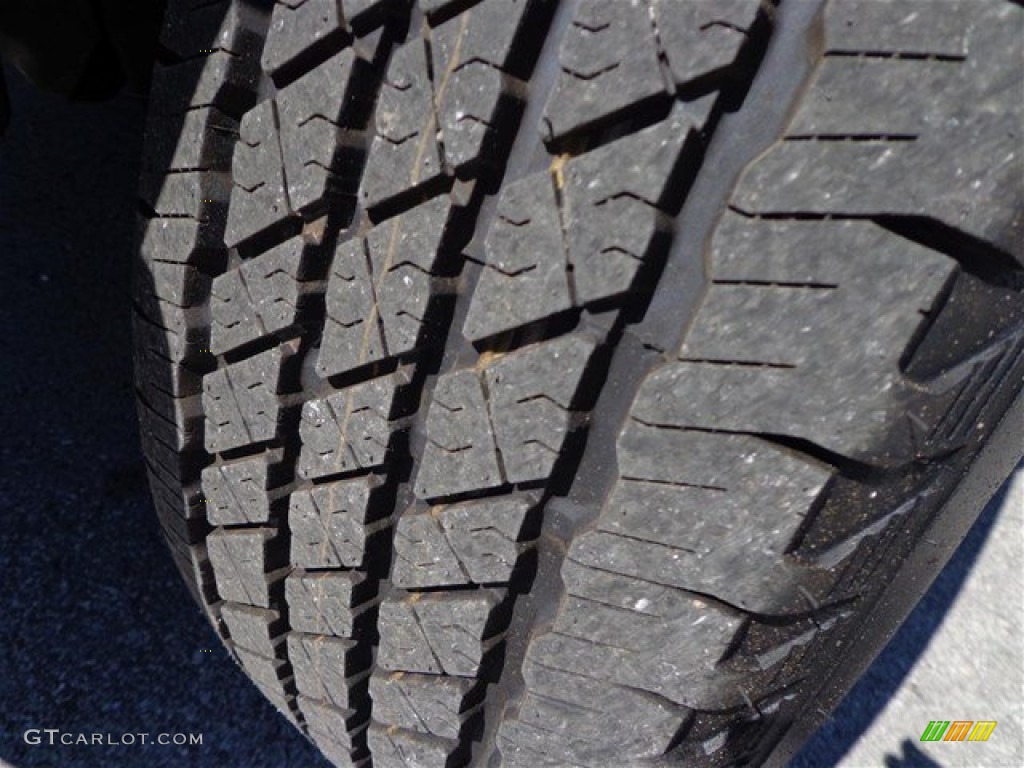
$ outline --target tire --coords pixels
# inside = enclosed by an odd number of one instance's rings
[[[362,0],[280,2],[171,0],[155,75],[141,197],[145,224],[135,293],[138,397],[142,437],[156,507],[172,554],[233,656],[274,705],[339,766],[782,765],[853,683],[941,568],[989,497],[1019,459],[1024,365],[1019,74],[1023,9],[1010,2],[903,0],[718,1]]]

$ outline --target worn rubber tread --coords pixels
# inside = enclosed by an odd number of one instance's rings
[[[581,0],[343,0],[172,2],[154,98],[140,206],[147,216],[135,302],[139,411],[154,497],[174,557],[238,660],[268,698],[338,765],[737,765],[763,758],[803,700],[808,670],[819,669],[871,605],[878,586],[914,543],[895,529],[918,530],[977,451],[1024,370],[1018,212],[1011,182],[1021,163],[1005,132],[1022,108],[999,61],[1015,6],[947,0],[926,11],[915,1],[822,0],[808,77],[792,103],[765,108],[759,60],[787,31],[791,3]],[[718,168],[701,160],[744,132],[731,127],[758,109],[779,115],[780,130],[713,199],[687,195]],[[692,217],[705,215],[707,236],[695,246]]]

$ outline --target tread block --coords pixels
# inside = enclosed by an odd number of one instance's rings
[[[500,103],[503,96],[511,96],[512,88],[506,85],[506,79],[500,71],[480,61],[465,62],[458,71],[453,73],[438,97],[440,101],[438,110],[443,140],[443,150],[445,165],[453,172],[463,171],[474,164],[479,159],[501,118]]]
[[[748,38],[748,31],[753,23],[762,4],[757,0],[717,0],[713,2],[680,3],[675,0],[651,0],[652,19],[658,34],[658,42],[663,48],[673,80],[681,86],[702,78],[721,74],[733,64],[741,48]]]
[[[360,192],[364,206],[369,209],[440,177],[444,172],[425,47],[423,40],[416,39],[394,50],[383,82],[376,112],[376,134],[369,151]]]
[[[354,97],[356,86],[362,71],[353,49],[346,49],[280,91],[276,98],[289,205],[297,212],[305,214],[313,209],[335,188],[351,194],[353,185],[339,176],[343,165],[334,161],[341,133],[347,128],[345,114]]]
[[[427,419],[427,444],[424,449],[415,486],[417,497],[428,498],[474,489],[498,486],[502,481],[481,380],[475,371],[466,370],[447,374],[439,378],[429,409]]]
[[[843,216],[908,216],[932,219],[1024,259],[1015,224],[1018,209],[1013,191],[1024,170],[1024,156],[1015,137],[1024,113],[1015,80],[1000,73],[1007,70],[998,58],[1022,55],[1021,37],[1015,32],[1024,21],[1024,9],[1014,3],[969,3],[970,23],[965,23],[958,12],[940,23],[938,11],[898,2],[868,15],[889,14],[900,17],[899,32],[887,32],[874,43],[865,39],[856,21],[849,27],[854,43],[843,43],[845,28],[832,24],[827,48],[869,45],[867,52],[887,53],[887,47],[939,49],[944,38],[950,50],[967,51],[966,58],[914,61],[901,59],[861,61],[851,56],[827,56],[789,131],[790,139],[776,144],[744,170],[733,201],[734,207],[749,214]],[[805,140],[828,135],[836,130],[861,136],[855,141]],[[996,111],[984,106],[996,103],[1008,105]],[[846,14],[840,1],[836,13]]]
[[[561,72],[545,109],[541,129],[546,141],[559,140],[573,134],[606,126],[627,112],[667,97],[679,87],[728,74],[735,63],[761,5],[757,0],[724,0],[720,2],[681,3],[676,0],[640,0],[630,3],[601,0],[587,0],[580,4],[559,51]]]
[[[482,371],[457,371],[440,377],[427,418],[427,441],[415,487],[418,498],[433,499],[503,484],[547,479],[569,435],[577,426],[572,409],[584,372],[595,349],[594,342],[580,335],[571,335],[529,346],[508,354],[482,360]],[[502,465],[497,462],[500,450]]]
[[[424,510],[415,514],[406,513],[400,518],[395,531],[394,544],[394,563],[391,576],[393,584],[404,589],[463,584],[467,583],[469,579],[442,530],[433,510]]]
[[[168,172],[195,170],[230,172],[232,151],[239,128],[239,121],[211,106],[191,110],[178,118],[181,122],[180,136],[168,131],[159,131],[159,125],[167,116],[153,113],[148,116],[146,132],[146,151],[141,159],[141,189],[143,198],[151,207]]]
[[[716,610],[692,595],[651,583],[642,585],[630,580],[619,589],[632,588],[642,596],[629,606],[607,604],[609,597],[592,588],[587,590],[591,596],[579,596],[571,587],[552,629],[536,638],[531,646],[530,660],[547,667],[592,677],[636,690],[651,692],[683,706],[699,705],[700,680],[714,672],[714,666],[727,650],[745,618]],[[577,582],[586,582],[591,569],[578,567],[571,561],[566,561],[565,571]],[[606,564],[616,568],[620,553],[612,548],[597,572],[601,577]]]
[[[559,757],[550,755],[546,752],[536,752],[517,741],[513,743],[506,743],[502,752],[502,768],[576,768],[583,764],[578,762],[570,763]],[[516,726],[524,731],[529,729],[517,721]]]
[[[480,0],[458,16],[430,29],[434,73],[456,72],[470,62],[480,62],[501,70],[514,69],[517,62],[515,57],[528,15],[538,0]],[[424,9],[428,15],[436,12],[436,8]]]
[[[397,672],[390,675],[375,674],[371,677],[369,687],[373,705],[373,716],[376,721],[386,725],[452,739],[458,738],[466,721],[481,697],[483,687],[474,680],[453,677],[422,675]]]
[[[286,564],[277,540],[277,531],[273,528],[252,529],[216,529],[206,539],[208,554],[213,570],[219,595],[225,600],[270,609],[270,585],[284,575],[274,570]]]
[[[369,660],[369,647],[349,639],[298,633],[293,631],[287,636],[287,649],[299,693],[307,697],[325,702],[344,710],[355,709],[365,695],[365,681]]]
[[[951,78],[961,72],[960,62],[924,60],[901,60],[849,57],[826,57],[819,66],[810,87],[786,132],[788,138],[901,136],[907,139],[915,139],[922,131],[923,118],[931,113],[936,94],[949,87]],[[887,109],[883,111],[877,109],[877,104],[887,104]]]
[[[141,412],[154,415],[174,424],[182,424],[188,431],[191,421],[201,419],[197,395],[202,391],[202,376],[179,365],[168,365],[157,357],[157,348],[142,349],[147,337],[156,339],[161,335],[160,330],[154,327],[144,328],[141,322],[136,321],[134,325],[139,347],[135,354],[137,387],[144,401]]]
[[[540,172],[514,182],[503,188],[499,199],[496,219],[487,234],[485,245],[486,262],[474,292],[463,330],[466,337],[475,340],[500,333],[572,308],[574,303],[568,270],[568,253],[565,247],[554,181],[548,172]]]
[[[509,71],[525,76],[514,53],[529,10],[537,5],[533,0],[486,0],[432,29],[424,29],[425,41],[415,39],[395,51],[388,67],[376,112],[376,135],[370,150],[360,195],[366,208],[370,209],[435,180],[469,168],[478,162],[504,115],[503,107],[521,88]],[[431,6],[426,13],[436,13],[438,6]]]
[[[365,240],[355,239],[340,244],[334,255],[326,298],[327,306],[327,317],[317,361],[318,374],[327,376],[357,368],[366,363],[385,359],[389,354],[378,302],[372,260],[368,258]],[[421,293],[424,286],[419,285],[416,294]]]
[[[378,667],[388,670],[475,677],[480,673],[485,654],[501,641],[507,617],[501,609],[503,595],[494,589],[469,592],[417,594],[410,597],[389,596],[380,606],[379,623],[381,640],[378,650]]]
[[[355,755],[353,750],[337,742],[329,736],[318,732],[311,732],[310,738],[324,756],[332,765],[356,768],[368,768],[371,764],[369,755],[365,748],[365,728],[359,735]]]
[[[642,691],[610,685],[607,681],[554,669],[528,660],[522,668],[527,687],[517,718],[505,720],[499,727],[498,744],[505,765],[527,766],[537,764],[537,758],[546,759],[541,765],[598,768],[607,765],[608,755],[613,753],[618,761],[650,759],[662,755],[672,742],[687,712],[659,697],[645,695]]]
[[[535,508],[536,498],[523,496],[471,502],[405,514],[399,519],[394,540],[395,561],[392,572],[392,580],[395,585],[406,589],[467,584],[495,584],[508,582],[522,553],[530,545],[520,542],[529,514]]]
[[[143,436],[145,437],[144,456],[149,466],[160,466],[167,477],[173,478],[180,470],[182,466],[182,457],[176,448],[164,441],[164,436],[168,430],[167,423],[156,416],[153,411],[141,406],[139,410],[140,424]]]
[[[485,366],[483,371],[489,394],[489,403],[496,444],[503,458],[506,480],[515,483],[548,478],[570,432],[574,429],[572,410],[585,371],[595,348],[594,341],[579,335],[568,335],[533,345],[499,357]]]
[[[804,220],[762,219],[756,221],[733,212],[726,212],[712,239],[709,277],[716,284],[785,285],[828,288],[837,286],[836,268],[842,262],[888,245],[895,259],[899,254],[899,247],[905,247],[917,256],[912,244],[903,243],[866,222],[820,222]]]
[[[291,0],[287,2],[277,2],[274,7],[261,60],[263,70],[276,77],[281,70],[297,63],[308,49],[318,47],[331,40],[344,35],[346,23],[342,15],[341,3],[336,0]]]
[[[776,146],[746,170],[735,203],[738,210],[755,215],[782,215],[807,214],[842,217],[900,216],[931,217],[1012,251],[1017,250],[1013,242],[1005,239],[1010,215],[1004,206],[983,206],[982,199],[992,199],[1018,169],[1018,155],[999,146],[995,129],[989,137],[978,136],[979,145],[989,143],[991,155],[973,152],[957,156],[955,164],[962,172],[956,177],[948,151],[949,140],[934,143],[925,136],[913,142],[884,140],[859,142],[823,141],[787,141]],[[825,184],[836,190],[826,198],[809,191]],[[1005,159],[996,168],[981,159],[983,155]],[[936,195],[923,195],[923,189],[936,189]],[[962,190],[971,188],[969,196]]]
[[[208,293],[212,281],[191,265],[160,262],[148,265],[144,276],[136,273],[134,277],[137,289],[141,292],[150,294],[150,301],[141,307],[145,313],[162,304],[169,304],[182,309],[188,309],[201,303]]]
[[[204,377],[202,402],[205,415],[205,444],[208,451],[216,453],[250,444],[272,440],[277,436],[283,409],[279,399],[283,386],[283,369],[298,350],[298,340],[293,340],[239,362],[214,371]]]
[[[277,120],[276,105],[271,99],[259,103],[242,117],[232,163],[233,186],[229,207],[225,235],[225,245],[232,247],[254,234],[265,230],[292,215],[293,211],[287,199],[283,163],[276,124]]]
[[[799,342],[822,330],[811,319],[828,316],[831,311],[846,314],[831,286],[817,286],[745,284],[713,284],[708,290],[698,323],[688,335],[680,356],[682,360],[731,364],[745,364],[778,368],[793,368],[806,364],[815,356],[813,345]]]
[[[160,65],[160,76],[153,79],[151,94],[153,116],[178,118],[189,109],[215,108],[236,118],[252,105],[259,78],[259,65],[254,54],[263,45],[258,35],[247,33],[238,37],[243,53],[236,53],[222,49],[214,49],[179,63]]]
[[[397,395],[400,388],[408,383],[408,375],[403,370],[351,386],[320,399],[310,400],[303,405],[299,430],[302,445],[298,465],[298,475],[308,478],[372,468],[382,465],[386,460],[392,428],[390,421],[396,414]]]
[[[361,70],[354,49],[345,49],[279,91],[273,99],[263,101],[243,116],[240,127],[240,140],[236,145],[232,168],[235,184],[231,194],[225,240],[228,246],[234,246],[295,214],[312,215],[320,211],[326,197],[335,192],[353,192],[352,183],[345,181],[343,163],[335,162],[340,148],[340,134],[346,128],[345,113],[352,101]]]
[[[221,606],[221,617],[227,625],[231,640],[234,645],[271,659],[278,657],[278,647],[281,643],[286,625],[279,611],[227,602]]]
[[[143,431],[169,450],[174,452],[190,449],[198,446],[202,419],[195,398],[174,398],[163,396],[159,392],[154,394],[145,393],[140,396],[137,406]],[[154,402],[148,402],[151,396]]]
[[[365,720],[360,722],[359,718],[352,710],[339,708],[318,700],[299,694],[296,698],[296,702],[311,736],[317,745],[324,751],[328,758],[343,766],[350,765],[354,751],[357,755],[365,750]],[[337,760],[321,746],[325,740],[342,753],[344,759]]]
[[[695,141],[708,118],[714,97],[706,97],[695,102],[677,104],[663,121],[568,161],[564,166],[564,222],[569,257],[575,267],[576,300],[580,305],[620,295],[631,290],[641,265],[651,259],[655,238],[667,225],[661,212],[671,212],[673,183],[678,169],[684,161],[690,142]]]
[[[410,352],[416,348],[427,329],[426,320],[434,292],[432,276],[442,258],[442,240],[451,217],[452,205],[447,198],[436,198],[371,230],[366,237],[347,241],[336,248],[326,294],[327,318],[317,362],[317,372],[325,377],[353,370],[363,365]]]
[[[185,537],[185,541],[192,542],[205,536],[206,531],[200,521],[205,520],[206,513],[205,502],[201,494],[169,486],[163,476],[152,467],[147,467],[149,476],[149,485],[158,515],[163,523],[174,526],[180,531],[188,531],[189,535]]]
[[[372,585],[366,582],[365,574],[354,571],[338,572],[318,572],[314,573],[294,572],[285,579],[285,598],[288,606],[290,626],[296,631],[311,634],[351,637],[358,617],[369,607],[367,603],[372,594]]]
[[[368,476],[316,486],[311,490],[296,491],[291,497],[289,513],[289,525],[291,532],[291,560],[295,566],[306,568],[361,567],[364,562],[367,539],[375,529],[370,520],[381,511],[374,509],[372,499],[379,482],[375,477]]]
[[[201,171],[190,170],[168,175],[162,179],[157,190],[153,196],[152,208],[156,217],[191,218],[201,222],[211,221],[222,218],[219,209],[222,200],[227,200],[230,194],[230,182],[226,174],[217,174]]]
[[[605,0],[584,0],[578,6],[570,27],[563,39],[559,54],[560,73],[544,111],[542,130],[546,141],[559,139],[571,133],[595,127],[614,119],[626,110],[646,103],[658,96],[668,97],[667,83],[662,73],[650,10],[646,2],[609,2]]]
[[[148,221],[140,246],[140,255],[148,267],[156,260],[165,260],[184,264],[192,262],[204,254],[223,249],[223,244],[215,233],[215,228],[202,226],[195,219],[185,218],[158,218]]]
[[[712,286],[707,305],[699,313],[680,356],[685,361],[660,367],[642,386],[632,416],[648,424],[789,436],[809,440],[834,452],[873,463],[909,461],[916,453],[916,439],[910,419],[894,421],[886,415],[896,403],[923,397],[901,371],[902,355],[940,299],[957,266],[951,260],[867,222],[788,221],[772,222],[747,220],[750,237],[738,238],[735,229],[726,231],[727,241],[713,243],[713,253],[738,242],[746,249],[711,267],[716,278],[721,268],[749,285]],[[761,284],[770,274],[814,274],[815,284],[784,287]],[[791,253],[778,263],[769,265],[769,254],[785,248]],[[770,341],[764,334],[766,315],[777,320]],[[797,400],[789,394],[795,390],[810,394]],[[856,340],[848,336],[850,327],[859,328]],[[880,457],[879,445],[888,448]]]
[[[460,170],[475,162],[480,156],[499,121],[502,97],[511,97],[516,89],[505,73],[510,65],[529,10],[537,4],[532,0],[484,0],[454,18],[430,30],[433,82],[433,99],[438,114],[446,165],[453,170]]]
[[[915,0],[897,0],[881,4],[873,0],[840,0],[829,3],[824,10],[825,53],[866,53],[961,57],[968,54],[966,30],[971,26],[971,13],[979,4],[960,0],[937,0],[929,3],[927,13],[921,13],[921,5]]]
[[[206,505],[206,516],[211,525],[233,525],[268,522],[275,483],[275,472],[283,455],[280,449],[261,455],[206,467],[202,472],[202,487]]]
[[[373,758],[373,768],[413,768],[417,766],[451,766],[449,758],[451,754],[458,746],[457,742],[430,735],[384,727],[375,723],[371,723],[367,732],[368,742]]]
[[[584,565],[707,594],[755,613],[778,614],[806,611],[806,595],[823,598],[832,581],[825,571],[783,557],[790,543],[828,485],[831,472],[786,453],[765,442],[745,435],[724,435],[650,427],[631,422],[617,443],[621,478],[617,481],[595,529],[575,538],[568,557]],[[737,548],[733,542],[747,533],[752,508],[763,518],[762,544],[755,550],[742,550],[743,568],[736,566]],[[775,585],[769,593],[763,588],[766,578]]]
[[[653,259],[659,235],[669,225],[660,210],[670,205],[668,191],[687,144],[704,125],[710,101],[677,106],[665,121],[565,162],[557,160],[550,173],[537,173],[504,187],[498,203],[498,215],[485,240],[485,266],[475,290],[462,332],[474,341],[541,320],[562,311],[625,294],[631,290],[643,265]]]
[[[537,495],[521,495],[499,499],[487,499],[444,507],[440,517],[440,523],[452,548],[472,582],[477,584],[504,583],[510,580],[520,557],[531,544],[522,542],[538,500]]]
[[[213,280],[210,303],[211,319],[210,348],[213,354],[222,354],[258,338],[283,330],[294,323],[302,298],[301,282],[307,275],[302,261],[303,239],[293,238],[253,259],[247,261]]]
[[[618,446],[620,476],[608,505],[608,514],[598,525],[598,530],[617,531],[644,540],[661,542],[685,551],[680,563],[693,556],[715,558],[725,549],[724,542],[746,526],[751,509],[757,508],[765,530],[761,535],[762,554],[780,558],[802,524],[804,516],[827,487],[832,471],[825,466],[807,462],[756,437],[655,428],[631,420],[620,435]]]
[[[196,353],[202,342],[202,332],[190,323],[190,312],[156,296],[151,296],[148,307],[136,307],[133,313],[135,332],[140,336],[140,346],[159,357],[177,364]],[[173,391],[173,380],[168,383],[168,374],[151,374],[156,382],[164,384],[163,390],[169,394],[180,396],[192,392]]]
[[[287,689],[291,683],[288,665],[284,660],[268,657],[254,653],[242,647],[234,647],[233,650],[245,672],[273,705],[288,718],[294,722],[294,716],[291,711],[291,702],[289,693]]]

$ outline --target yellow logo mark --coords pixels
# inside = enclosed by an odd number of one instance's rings
[[[974,726],[967,738],[968,741],[987,741],[997,723],[996,721],[978,721]]]

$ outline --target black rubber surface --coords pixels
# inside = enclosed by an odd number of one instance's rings
[[[4,348],[0,384],[6,440],[0,475],[0,504],[22,534],[0,536],[0,559],[15,590],[6,591],[0,643],[9,651],[0,681],[0,759],[17,768],[41,766],[198,766],[252,768],[310,768],[318,764],[315,748],[275,712],[229,658],[186,593],[154,528],[133,419],[124,417],[133,401],[125,301],[134,236],[130,226],[143,120],[142,106],[122,100],[90,107],[72,106],[25,88],[18,78],[10,77],[16,112],[11,132],[0,144],[0,252],[0,279],[5,287],[4,321],[22,342]],[[806,768],[836,764],[889,698],[930,640],[986,539],[998,508],[998,495],[902,629],[794,765]],[[79,731],[135,732],[164,725],[175,730],[202,731],[205,746],[184,753],[172,748],[30,747],[21,740],[25,728],[43,726]],[[70,441],[60,462],[54,462],[53,441]],[[965,691],[984,697],[976,679],[965,683]],[[990,648],[982,644],[976,658],[988,665]],[[69,582],[67,591],[53,590],[60,575]],[[83,397],[69,397],[68,376]]]
[[[1019,96],[1012,64],[1020,8],[1008,3],[781,3],[455,2],[247,3],[171,4],[143,179],[144,236],[136,299],[139,403],[151,482],[170,545],[229,647],[265,695],[339,765],[465,765],[745,764],[762,760],[812,695],[811,684],[849,642],[892,578],[931,579],[944,557],[918,547],[1011,401],[1024,373],[1024,303],[1021,298]],[[962,485],[961,534],[994,483]],[[886,612],[890,627],[910,608]]]

